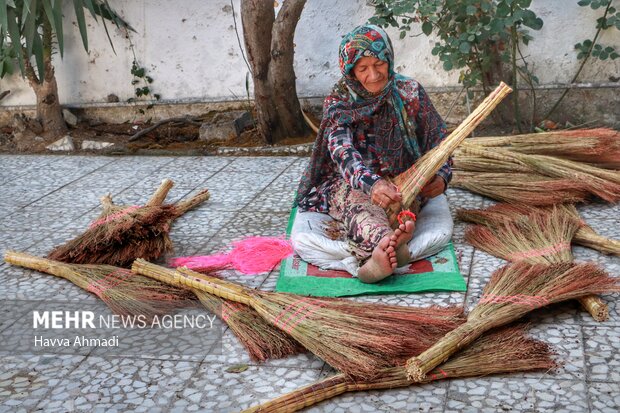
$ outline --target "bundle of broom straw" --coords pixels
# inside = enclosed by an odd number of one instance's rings
[[[396,225],[398,221],[397,217],[401,209],[409,209],[422,189],[436,174],[466,137],[473,131],[511,91],[513,90],[502,81],[499,86],[447,137],[436,147],[424,155],[409,169],[400,175],[394,178],[394,182],[399,188],[403,196],[402,208],[392,206],[386,211],[391,224]]]
[[[584,188],[593,195],[613,204],[620,201],[620,171],[606,170],[588,164],[542,155],[530,155],[509,151],[502,148],[485,148],[467,143],[458,150],[457,157],[473,156],[479,158],[493,159],[494,163],[489,165],[487,172],[494,172],[490,168],[497,163],[502,163],[502,172],[506,172],[506,167],[512,163],[515,167],[513,172],[523,172],[525,168],[529,168],[531,172],[559,179],[568,179],[583,182]]]
[[[492,333],[486,334],[474,341],[471,346],[459,353],[436,369],[425,379],[423,383],[445,379],[484,376],[495,374],[542,370],[549,371],[557,366],[552,357],[553,353],[548,344],[525,336],[525,326],[504,327]],[[337,374],[291,392],[259,405],[246,409],[243,413],[294,412],[347,392],[398,388],[410,386],[412,384],[407,378],[405,369],[401,366],[382,370],[378,377],[370,381],[355,381],[343,374]]]
[[[550,208],[534,207],[532,205],[520,204],[512,204],[500,203],[485,209],[478,210],[457,209],[457,218],[463,221],[475,223],[492,227],[497,226],[507,221],[515,221],[534,212],[548,212]],[[579,227],[573,236],[572,243],[594,249],[605,254],[611,254],[620,256],[620,241],[606,237],[600,235],[582,219],[574,204],[560,204],[555,207],[558,213],[565,214],[579,223]]]
[[[551,264],[569,263],[573,261],[573,256],[571,250],[571,241],[581,225],[579,221],[559,208],[555,207],[545,210],[534,210],[518,216],[513,215],[513,220],[506,220],[495,222],[492,226],[475,225],[468,228],[465,234],[465,241],[476,247],[494,256],[514,262],[522,261],[530,263]],[[605,321],[608,317],[608,306],[597,296],[586,296],[579,299],[580,303],[593,317],[597,321]]]
[[[435,343],[432,347],[407,361],[406,366],[408,377],[417,383],[426,379],[428,373],[442,363],[459,350],[466,347],[488,330],[505,325],[518,319],[532,310],[554,303],[600,293],[620,291],[620,280],[612,277],[592,263],[578,264],[562,264],[552,265],[517,262],[502,267],[493,273],[489,282],[483,290],[483,294],[478,303],[468,315],[467,322],[456,328]]]
[[[620,169],[620,132],[612,129],[604,128],[596,128],[592,129],[584,129],[564,130],[500,137],[485,137],[468,139],[468,143],[486,147],[500,147],[512,151],[527,154],[546,155],[581,162],[590,163],[602,168],[611,169]]]
[[[564,203],[584,202],[588,196],[588,191],[584,182],[567,179],[551,178],[537,174],[527,173],[513,173],[506,171],[489,173],[465,172],[460,171],[454,171],[451,186],[468,190],[498,201],[514,204],[523,204],[535,206],[549,206]]]
[[[358,303],[342,299],[305,297],[286,293],[273,293],[249,289],[240,285],[178,267],[172,279],[168,273],[158,270],[156,265],[137,259],[131,269],[137,273],[174,285],[178,283],[250,306],[267,321],[291,336],[308,350],[348,376],[364,379],[371,379],[382,369],[404,362],[412,354],[417,354],[428,347],[444,334],[461,323],[461,308],[420,308]]]
[[[5,262],[56,276],[67,280],[81,288],[98,296],[116,315],[144,315],[147,319],[151,319],[156,315],[170,314],[173,310],[187,306],[189,301],[193,299],[192,294],[183,289],[176,287],[133,273],[127,269],[106,265],[70,264],[37,257],[28,254],[11,251],[7,251],[4,256]]]
[[[173,182],[169,180],[164,180],[148,202],[143,206],[117,206],[112,203],[111,196],[107,195],[101,199],[103,210],[101,214],[89,227],[85,232],[64,244],[57,247],[48,254],[48,258],[59,261],[82,264],[96,264],[101,263],[120,266],[128,266],[137,257],[142,257],[148,259],[156,259],[172,249],[172,243],[168,235],[171,223],[190,209],[209,199],[210,195],[208,190],[204,190],[189,199],[173,205],[161,205]]]

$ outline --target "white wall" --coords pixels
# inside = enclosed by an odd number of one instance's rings
[[[243,62],[235,34],[229,0],[110,0],[111,5],[138,31],[131,34],[139,62],[147,68],[154,81],[152,88],[167,102],[228,100],[245,97],[245,76],[248,70]],[[83,51],[71,2],[65,0],[65,54],[63,60],[57,55],[55,61],[61,102],[65,104],[105,103],[107,94],[114,93],[123,101],[134,96],[129,69],[133,56],[120,30],[112,29],[116,55],[108,44],[102,25],[88,20],[90,53]],[[308,0],[297,28],[295,64],[300,97],[325,96],[339,76],[337,50],[342,35],[371,16],[373,11],[364,0]],[[576,6],[577,0],[533,0],[533,7],[546,23],[541,31],[533,33],[535,40],[524,51],[543,84],[564,83],[571,79],[579,66],[572,46],[579,41],[593,37],[595,20],[602,12]],[[434,41],[426,36],[410,37],[400,41],[396,32],[390,30],[395,44],[396,64],[401,73],[417,78],[427,87],[457,86],[458,72],[446,73],[431,52]],[[34,94],[18,75],[0,80],[0,91],[10,89],[12,93],[0,102],[4,106],[35,104]],[[609,83],[611,76],[619,77],[620,59],[603,63],[590,62],[580,78],[582,82]],[[611,28],[601,39],[601,43],[620,45],[620,31]],[[234,0],[238,28],[242,37],[238,0]]]

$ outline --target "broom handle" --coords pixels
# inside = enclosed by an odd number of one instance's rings
[[[145,276],[176,287],[186,287],[174,279],[175,270],[159,266],[160,265],[153,264],[143,259],[139,258],[132,263],[131,271],[137,274]]]
[[[170,285],[203,291],[228,300],[237,302],[251,306],[253,301],[247,288],[231,282],[222,280],[192,271],[186,268],[177,268],[174,270],[156,265],[142,259],[137,259],[132,266],[132,269],[135,273],[149,277]]]
[[[427,379],[426,374],[445,361],[452,355],[458,351],[466,347],[488,330],[488,322],[480,321],[468,321],[449,332],[428,349],[422,353],[407,360],[406,365],[407,375],[409,379],[415,382],[423,382]]]
[[[162,181],[160,185],[147,202],[144,206],[157,206],[162,205],[164,201],[170,190],[174,185],[173,181],[167,178]]]
[[[609,310],[607,305],[599,296],[595,295],[591,295],[589,296],[583,297],[578,300],[582,306],[596,321],[601,322],[605,321],[609,319]]]
[[[67,279],[82,288],[86,288],[88,284],[87,283],[83,285],[74,279],[75,272],[71,269],[72,265],[44,258],[34,256],[24,253],[12,251],[6,251],[4,257],[4,261],[12,265],[20,266]]]
[[[597,233],[589,226],[584,227],[582,226],[574,236],[573,241],[578,244],[590,248],[595,249],[602,253],[620,256],[620,241],[610,238],[602,236]]]
[[[215,279],[214,280],[221,282],[213,282],[212,278],[199,273],[194,272],[185,268],[177,268],[174,277],[176,281],[188,287],[209,293],[224,299],[247,305],[254,308],[255,300],[247,292],[248,290],[235,284],[230,283]]]
[[[177,202],[175,205],[178,215],[181,215],[194,208],[204,202],[210,199],[210,194],[208,189],[205,189],[190,198],[190,199]]]
[[[488,96],[484,100],[457,128],[436,147],[431,150],[416,162],[414,166],[402,174],[395,178],[395,182],[405,182],[400,189],[403,194],[403,205],[405,209],[409,207],[415,198],[420,192],[426,182],[437,173],[437,172],[455,150],[462,142],[493,110],[512,90],[512,89],[502,81],[499,86]],[[392,209],[388,211],[388,216],[391,222],[396,222],[398,211]]]

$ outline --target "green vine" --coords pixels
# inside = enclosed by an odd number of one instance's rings
[[[130,72],[132,76],[131,84],[134,88],[135,97],[130,98],[126,101],[129,103],[134,103],[139,99],[160,101],[161,95],[153,92],[152,89],[152,84],[154,80],[151,76],[147,74],[147,69],[139,64],[135,51],[135,47],[128,33],[127,33],[126,38],[128,39],[129,45],[133,55],[133,59]],[[153,108],[154,104],[150,103],[146,108],[147,110]],[[138,109],[142,115],[146,112],[142,109]]]

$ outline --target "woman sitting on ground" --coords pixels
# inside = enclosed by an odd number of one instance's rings
[[[433,106],[427,94],[418,82],[394,72],[394,59],[391,41],[382,29],[373,25],[365,25],[357,28],[343,38],[339,51],[339,60],[342,77],[324,102],[323,117],[310,161],[302,177],[295,202],[302,210],[326,213],[342,223],[348,237],[351,252],[360,262],[358,277],[361,281],[371,283],[379,281],[393,273],[396,268],[406,265],[411,259],[408,244],[413,235],[414,223],[410,220],[393,230],[390,226],[385,209],[394,204],[400,205],[403,198],[398,188],[387,179],[399,175],[413,165],[418,158],[435,146],[446,136],[445,124]],[[423,189],[421,196],[428,198],[443,194],[451,177],[450,160]]]

